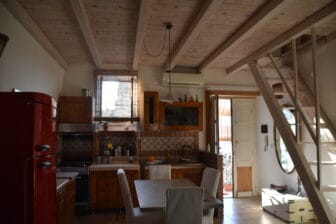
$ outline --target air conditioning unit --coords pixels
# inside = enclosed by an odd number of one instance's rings
[[[171,73],[170,76],[171,74],[170,84],[173,86],[183,86],[196,87],[203,86],[204,84],[204,76],[203,74],[187,73]],[[162,76],[162,85],[164,86],[168,86],[169,84],[169,74],[168,72],[164,72]]]

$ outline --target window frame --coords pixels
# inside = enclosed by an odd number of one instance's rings
[[[97,121],[117,122],[121,122],[130,121],[131,123],[140,121],[139,114],[139,86],[138,86],[137,86],[137,90],[136,98],[135,100],[132,96],[132,102],[137,101],[137,105],[136,112],[137,116],[133,118],[133,112],[131,112],[131,117],[102,117],[101,115],[101,94],[102,93],[98,94],[98,82],[99,76],[132,76],[137,78],[138,79],[138,72],[134,71],[126,71],[106,70],[96,69],[94,73],[94,95],[96,99],[96,101],[95,106],[100,108],[99,110],[100,112],[96,109],[95,117],[94,120]],[[133,111],[133,104],[134,106],[133,102],[130,106],[131,106],[131,111]],[[132,87],[132,92],[134,91]],[[138,81],[137,79],[137,84],[138,85]],[[132,85],[133,87],[133,82]]]

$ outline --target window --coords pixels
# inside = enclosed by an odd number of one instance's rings
[[[105,71],[104,74],[100,74],[96,75],[96,114],[97,120],[110,121],[138,121],[138,99],[137,76],[131,73],[126,73],[120,74],[120,72],[116,72],[117,74],[112,73],[107,75]]]

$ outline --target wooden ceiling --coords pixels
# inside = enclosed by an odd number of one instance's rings
[[[292,38],[307,33],[312,26],[316,27],[317,35],[324,36],[334,33],[336,29],[336,3],[332,0],[197,0],[1,0],[4,4],[46,49],[65,67],[69,64],[78,63],[92,63],[99,69],[122,70],[137,70],[140,65],[168,67],[168,37],[164,22],[170,22],[174,25],[171,31],[172,68],[178,69],[185,68],[201,71],[207,68],[225,68],[229,72],[235,71],[251,60],[256,59],[267,52],[287,43]]]

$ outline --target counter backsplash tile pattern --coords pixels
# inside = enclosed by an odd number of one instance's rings
[[[192,137],[142,137],[141,140],[141,148],[143,151],[152,150],[158,151],[161,150],[174,150],[179,149],[186,145],[191,146],[193,149],[194,142],[194,138]]]
[[[61,157],[63,162],[69,162],[69,161],[73,162],[77,161],[81,162],[86,161],[92,161],[93,136],[91,135],[79,135],[73,134],[75,135],[65,135],[61,136]]]
[[[160,157],[161,160],[164,156],[166,160],[168,156],[176,158],[177,156],[181,155],[183,145],[184,146],[190,146],[189,150],[190,148],[194,152],[198,150],[198,131],[162,131],[158,132],[152,131],[148,131],[140,133],[140,156],[144,156],[155,155]]]

